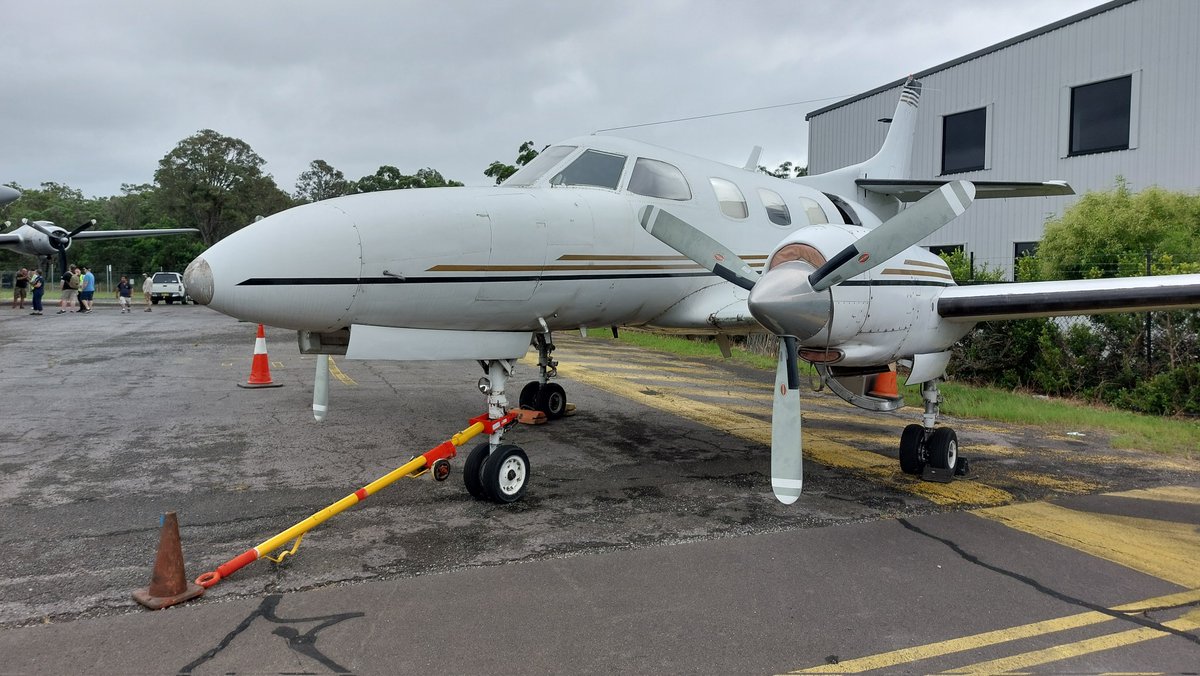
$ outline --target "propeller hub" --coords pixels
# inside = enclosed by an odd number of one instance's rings
[[[749,294],[748,304],[751,315],[776,335],[792,336],[800,340],[805,340],[814,336],[824,329],[830,318],[831,300],[829,292],[814,292],[808,279],[813,269],[811,265],[800,261],[790,261],[778,265],[765,272]]]

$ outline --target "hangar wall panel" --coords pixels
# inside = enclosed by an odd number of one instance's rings
[[[1155,184],[1172,190],[1200,190],[1200,3],[1194,0],[1135,0],[962,62],[919,74],[924,87],[914,147],[914,177],[935,177],[941,172],[941,132],[943,116],[984,107],[988,109],[987,161],[984,170],[952,174],[947,177],[983,180],[1068,180],[1078,193],[1110,189],[1121,175],[1135,191]],[[1014,242],[1039,240],[1046,219],[1059,214],[1078,197],[1013,199],[978,202],[966,215],[922,243],[928,245],[965,244],[978,261],[1011,270]],[[814,112],[809,118],[809,165],[811,174],[828,171],[869,158],[883,142],[888,125],[877,121],[892,115],[899,93],[899,82],[888,89]],[[1067,157],[1070,87],[1132,75],[1130,149]]]

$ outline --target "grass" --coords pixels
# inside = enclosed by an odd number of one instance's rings
[[[940,388],[944,401],[941,410],[948,415],[1017,424],[1033,425],[1060,434],[1071,432],[1093,433],[1100,431],[1110,434],[1112,447],[1149,450],[1157,453],[1195,457],[1200,446],[1200,421],[1152,416],[1087,404],[1070,400],[1048,398],[1025,393],[954,383],[943,383]],[[625,329],[620,332],[620,342],[687,357],[723,359],[715,341],[700,341],[674,336]],[[732,362],[774,372],[777,360],[734,346]],[[919,386],[902,387],[907,406],[922,407]],[[812,367],[802,362],[801,367],[814,374]],[[608,335],[596,333],[594,337],[610,339]]]

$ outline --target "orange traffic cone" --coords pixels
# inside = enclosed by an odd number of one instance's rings
[[[177,517],[175,512],[168,512],[163,516],[159,547],[149,586],[133,592],[133,599],[147,608],[155,610],[174,605],[201,596],[205,590],[202,586],[188,580],[185,574]]]
[[[888,370],[876,376],[871,389],[868,393],[870,396],[887,399],[895,399],[899,397],[896,374],[894,371]]]
[[[239,387],[252,389],[257,388],[280,387],[283,383],[274,383],[270,374],[264,328],[260,323],[257,329],[257,334],[252,362],[252,368],[247,383],[238,383]]]

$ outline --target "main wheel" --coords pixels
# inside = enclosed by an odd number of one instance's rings
[[[929,464],[936,468],[955,469],[958,461],[956,433],[950,428],[942,427],[934,430],[926,443]]]
[[[542,384],[538,381],[531,381],[522,388],[519,397],[519,408],[524,409],[536,410],[538,405],[538,397]]]
[[[487,496],[482,479],[483,466],[489,455],[489,444],[485,442],[474,447],[468,455],[463,467],[463,479],[465,487],[471,496],[477,499],[485,499]]]
[[[916,475],[923,471],[925,463],[921,454],[921,445],[925,438],[925,431],[923,426],[918,424],[911,424],[905,427],[900,438],[899,453],[900,467],[904,473]]]
[[[483,466],[481,478],[488,497],[493,501],[499,503],[511,503],[523,497],[530,473],[529,461],[526,454],[520,447],[512,445],[501,445],[490,454]]]
[[[552,420],[560,418],[566,413],[566,399],[565,390],[559,385],[555,383],[548,383],[542,386],[538,394],[538,402],[536,408],[545,413],[548,419]]]

